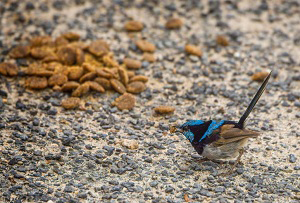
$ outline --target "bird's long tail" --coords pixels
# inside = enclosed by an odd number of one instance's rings
[[[271,75],[272,71],[271,71],[267,77],[265,79],[263,83],[259,89],[249,105],[244,113],[240,119],[238,123],[238,126],[242,128],[244,127],[244,124],[247,118],[255,106],[257,102],[260,98],[264,91]]]

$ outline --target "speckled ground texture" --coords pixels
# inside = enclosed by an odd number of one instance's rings
[[[4,104],[0,98],[0,202],[183,202],[188,200],[192,202],[300,202],[300,196],[300,66],[300,1],[208,1],[132,1],[120,0],[30,1],[19,1],[1,0],[0,5],[1,26],[0,33],[0,61],[6,61],[8,51],[15,45],[29,40],[32,36],[48,34],[55,37],[64,32],[71,31],[78,32],[86,43],[101,37],[109,43],[119,61],[126,56],[139,59],[143,56],[123,28],[124,22],[133,19],[143,22],[146,28],[141,32],[134,34],[135,38],[145,38],[157,46],[155,63],[144,62],[139,72],[149,77],[146,91],[137,96],[137,104],[132,111],[120,111],[110,105],[119,93],[89,95],[86,99],[86,111],[64,111],[60,105],[61,100],[69,95],[48,90],[37,92],[25,90],[19,83],[20,78],[0,78],[1,97],[8,100]],[[218,164],[210,161],[199,163],[201,158],[182,135],[169,133],[169,126],[182,123],[189,119],[219,119],[238,120],[261,83],[251,81],[251,76],[254,72],[271,70],[273,74],[266,91],[248,120],[248,128],[258,130],[263,134],[259,138],[251,140],[246,147],[246,152],[233,174],[223,177],[217,175],[228,170],[232,163]],[[204,54],[202,58],[188,56],[183,52],[186,42],[201,47]],[[184,24],[180,30],[166,30],[164,24],[170,16],[182,18]],[[152,108],[159,105],[169,105],[177,108],[173,115],[155,116]],[[216,46],[215,37],[221,33],[230,39],[230,47]],[[123,140],[136,140],[140,147],[136,150],[130,150],[118,144]]]

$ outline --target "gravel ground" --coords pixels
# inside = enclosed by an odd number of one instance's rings
[[[0,202],[7,202],[221,202],[300,202],[300,196],[300,52],[300,2],[295,0],[287,1],[200,1],[150,1],[102,0],[49,1],[45,0],[31,1],[19,1],[1,0],[0,5],[1,22],[0,37],[0,61],[8,61],[7,52],[15,45],[28,40],[33,36],[47,34],[55,37],[66,31],[78,32],[86,43],[101,37],[109,43],[119,61],[126,57],[141,59],[142,55],[133,42],[133,38],[144,38],[156,45],[156,63],[144,62],[138,72],[149,77],[146,91],[136,96],[138,102],[132,111],[121,111],[110,105],[119,93],[91,94],[84,98],[86,102],[86,110],[66,111],[60,105],[62,99],[67,98],[66,94],[50,90],[32,91],[24,89],[20,82],[20,77],[10,78],[0,77]],[[223,177],[217,175],[228,170],[230,163],[218,164],[210,161],[199,163],[200,157],[182,135],[169,133],[169,125],[180,124],[189,119],[219,119],[238,120],[261,83],[251,81],[251,75],[256,72],[273,70],[273,75],[265,93],[248,120],[248,128],[261,131],[263,135],[247,144],[245,155],[233,174]],[[123,28],[124,23],[132,19],[140,21],[146,26],[141,32],[128,34]],[[164,26],[166,20],[172,16],[182,18],[184,25],[178,30],[167,30]],[[188,43],[201,47],[203,54],[202,59],[184,54],[184,46]],[[165,116],[154,115],[153,108],[159,105],[168,105],[177,108],[173,114]],[[223,47],[216,44],[215,38],[218,34],[228,36],[230,46]],[[119,144],[123,142],[138,142],[138,149],[132,150]]]

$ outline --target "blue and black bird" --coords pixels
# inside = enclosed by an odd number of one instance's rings
[[[264,91],[271,75],[271,71],[259,89],[244,113],[238,122],[232,121],[223,120],[219,121],[211,120],[207,121],[199,120],[191,120],[185,123],[178,128],[189,141],[197,152],[204,157],[213,160],[232,159],[237,158],[236,164],[240,159],[243,153],[243,148],[247,142],[248,138],[254,138],[260,135],[259,133],[254,131],[245,129],[245,122],[247,118],[251,112]]]

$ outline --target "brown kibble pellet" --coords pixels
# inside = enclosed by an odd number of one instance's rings
[[[228,46],[229,45],[229,41],[228,40],[225,36],[221,35],[220,35],[216,37],[216,43],[219,45],[224,46]]]
[[[41,47],[34,47],[36,48],[32,48],[30,53],[33,58],[38,59],[42,59],[53,54],[49,48]]]
[[[143,55],[143,60],[150,62],[155,62],[156,60],[155,56],[153,55],[155,54],[145,52]]]
[[[58,62],[60,60],[58,56],[54,53],[50,53],[50,54],[45,56],[42,60],[42,62],[47,62],[45,63],[54,62]]]
[[[65,37],[61,36],[60,36],[56,38],[54,42],[55,45],[58,46],[64,46],[68,44],[69,42]]]
[[[129,83],[127,87],[127,91],[131,93],[135,93],[135,94],[143,92],[146,88],[146,85],[142,82],[138,81],[134,81],[134,82]]]
[[[146,83],[148,81],[148,77],[146,76],[141,75],[138,75],[134,76],[130,78],[130,82],[140,81]]]
[[[183,23],[181,19],[177,18],[172,18],[170,19],[166,22],[165,27],[168,29],[177,29],[181,27]]]
[[[34,63],[35,64],[29,64],[31,65],[27,68],[26,73],[28,75],[32,75],[44,77],[49,77],[53,75],[55,73],[52,71],[48,70],[44,68],[42,64],[38,64]]]
[[[63,74],[59,73],[60,74],[55,74],[51,76],[48,80],[48,84],[49,86],[53,86],[57,85],[60,86],[67,82],[68,80],[67,76]]]
[[[125,93],[126,92],[126,88],[125,87],[121,82],[116,79],[110,79],[111,86],[112,86],[114,90],[121,94]]]
[[[123,61],[123,63],[127,66],[125,67],[133,69],[137,69],[141,68],[142,64],[140,61],[128,58],[125,58]]]
[[[175,110],[175,108],[170,106],[158,106],[154,108],[154,111],[159,114],[166,114],[173,113]]]
[[[9,56],[13,58],[22,58],[27,57],[30,53],[30,46],[26,46],[21,45],[17,46],[10,51]]]
[[[104,93],[105,91],[104,87],[103,87],[99,84],[97,82],[91,81],[89,81],[85,83],[89,84],[90,89],[98,92]]]
[[[170,131],[169,129],[170,133],[175,133],[177,129],[176,126],[170,126]]]
[[[115,99],[115,100],[112,104],[112,105],[117,107],[118,109],[122,110],[129,109],[127,110],[133,109],[133,108],[135,105],[136,100],[135,99],[134,95],[128,93],[124,93],[123,95]]]
[[[111,84],[109,80],[105,78],[99,77],[97,77],[94,81],[101,85],[103,87],[104,87],[105,90],[110,90],[111,88]]]
[[[113,59],[112,56],[106,55],[105,56],[104,55],[102,59],[104,63],[104,64],[109,67],[118,67],[119,66],[118,62]]]
[[[144,52],[154,52],[156,49],[155,45],[145,40],[137,40],[136,43],[137,47]]]
[[[83,84],[78,87],[77,87],[75,91],[73,91],[72,96],[75,97],[79,97],[87,93],[88,92],[90,87],[89,84],[85,83]]]
[[[118,72],[120,79],[120,80],[126,87],[129,81],[129,78],[126,70],[122,68],[120,68],[119,67]]]
[[[96,70],[95,66],[94,66],[91,64],[86,62],[82,64],[83,69],[87,72],[95,72]]]
[[[33,89],[43,89],[47,87],[48,85],[47,78],[45,77],[37,77],[33,76],[35,77],[30,77],[26,79],[25,84],[26,87]]]
[[[68,81],[70,82],[67,82],[63,85],[61,90],[64,91],[70,91],[75,89],[79,87],[81,85],[77,82],[73,81]]]
[[[131,78],[134,76],[135,76],[135,72],[133,71],[127,71],[128,77]]]
[[[61,104],[63,108],[68,109],[73,109],[77,108],[80,104],[80,100],[81,102],[80,98],[76,97],[71,97],[64,99]]]
[[[30,44],[32,47],[45,46],[43,45],[47,46],[50,46],[54,44],[52,40],[51,36],[38,36],[33,38],[32,37]]]
[[[63,47],[58,50],[57,54],[59,57],[61,62],[66,65],[74,65],[76,62],[76,49],[69,47]]]
[[[57,85],[55,85],[55,87],[54,85],[52,89],[55,91],[61,91],[62,90],[61,86]]]
[[[83,68],[78,66],[74,66],[70,68],[69,71],[68,76],[69,80],[79,80],[79,78],[81,78],[84,72]]]
[[[87,73],[80,78],[80,83],[82,83],[86,81],[92,80],[96,78],[97,74],[96,72],[91,72]]]
[[[253,81],[264,81],[264,79],[270,74],[267,72],[256,72],[258,73],[254,73],[251,78],[252,78]]]
[[[62,36],[68,40],[71,41],[76,41],[80,39],[80,35],[76,33],[72,32],[66,32],[68,33],[64,33]]]
[[[114,77],[112,73],[110,72],[105,71],[103,68],[96,68],[96,72],[99,77],[103,77],[109,79]]]
[[[108,53],[110,50],[109,46],[105,41],[101,40],[98,40],[93,42],[89,45],[88,49],[90,53],[96,56],[102,56]]]
[[[138,21],[129,21],[125,23],[124,28],[128,31],[141,31],[144,27],[142,23]]]
[[[4,63],[0,63],[0,74],[7,76],[16,76],[18,73],[18,67],[14,64],[6,62],[2,62]]]
[[[185,51],[189,54],[194,55],[200,57],[202,56],[202,51],[195,46],[193,45],[189,45],[189,44],[185,46]]]
[[[85,56],[83,51],[81,49],[77,48],[76,49],[75,53],[76,51],[76,64],[81,65],[83,64],[85,60]]]

